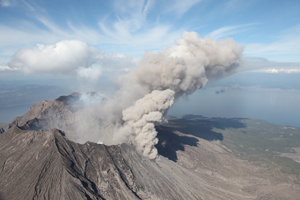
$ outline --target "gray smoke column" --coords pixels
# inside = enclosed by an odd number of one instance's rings
[[[135,104],[123,111],[123,119],[125,123],[122,128],[126,131],[135,135],[134,141],[138,149],[141,150],[144,156],[147,156],[151,159],[155,158],[157,154],[157,150],[153,147],[158,143],[158,139],[156,137],[157,133],[155,129],[154,122],[162,122],[163,113],[173,104],[175,91],[168,89],[163,91],[155,90],[149,94],[135,102]]]
[[[147,51],[141,59],[138,66],[133,69],[130,73],[119,78],[120,88],[112,99],[104,107],[112,109],[113,116],[110,118],[114,121],[121,119],[121,127],[116,131],[116,135],[126,135],[142,152],[146,156],[152,159],[157,156],[157,151],[154,145],[159,141],[156,137],[155,123],[161,122],[165,113],[172,105],[175,99],[183,95],[188,95],[201,88],[210,80],[216,79],[234,73],[239,64],[242,55],[243,47],[237,44],[233,39],[229,39],[217,41],[210,38],[201,39],[196,32],[184,32],[183,38],[176,41],[177,45],[172,46],[171,48],[166,48],[161,52]]]
[[[71,116],[65,117],[74,124],[67,128],[72,130],[69,136],[79,142],[91,141],[103,143],[108,145],[131,141],[145,156],[153,159],[158,155],[155,146],[158,142],[155,124],[161,122],[166,112],[173,104],[175,100],[183,95],[190,95],[196,90],[202,88],[209,81],[229,75],[237,71],[242,55],[243,47],[231,39],[217,41],[210,38],[201,39],[196,32],[184,32],[182,39],[175,40],[177,44],[169,48],[165,48],[160,52],[147,51],[142,57],[137,65],[132,59],[120,54],[109,54],[99,51],[83,42],[74,40],[70,41],[62,41],[52,45],[39,45],[35,48],[17,51],[9,65],[13,69],[17,68],[29,73],[45,73],[74,75],[82,79],[90,80],[99,79],[103,69],[121,69],[136,65],[129,73],[117,76],[115,83],[117,90],[110,95],[106,94],[94,101],[90,101],[90,97],[81,99],[84,103],[81,110],[73,109],[77,112]]]

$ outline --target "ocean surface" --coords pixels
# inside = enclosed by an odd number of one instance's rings
[[[9,107],[1,108],[0,106],[0,125],[2,125],[10,122],[16,117],[24,115],[29,109],[31,105],[22,105],[20,106]]]
[[[206,89],[200,89],[190,96],[177,100],[173,106],[168,112],[168,115],[181,116],[185,114],[193,114],[202,115],[206,117],[216,117],[239,118],[249,118],[265,120],[276,124],[294,126],[300,127],[300,92],[288,91],[283,90],[279,91],[226,91],[223,93],[216,94],[216,90]]]
[[[206,117],[216,117],[239,118],[245,118],[262,119],[277,124],[300,127],[300,92],[286,91],[285,90],[279,91],[226,91],[222,93],[216,94],[216,90],[212,89],[205,89],[205,88],[197,91],[190,96],[178,99],[168,111],[168,115],[173,115],[179,117],[186,114],[191,114],[202,115]],[[9,123],[16,117],[25,114],[29,109],[31,105],[24,105],[20,106],[10,107],[4,108],[0,108],[0,124]]]

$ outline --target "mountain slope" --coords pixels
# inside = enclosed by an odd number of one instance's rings
[[[73,115],[77,112],[70,105],[71,100],[78,97],[74,95],[62,97],[50,102],[42,102],[32,107],[27,114],[16,119],[2,130],[0,137],[0,198],[5,199],[225,199],[299,199],[300,193],[299,184],[296,184],[293,178],[298,176],[286,176],[280,172],[270,173],[265,167],[255,165],[245,160],[238,158],[236,144],[229,132],[236,135],[240,131],[251,130],[250,124],[240,120],[211,119],[202,117],[189,116],[179,119],[170,119],[168,124],[162,124],[157,126],[159,142],[157,146],[160,156],[154,161],[144,157],[130,144],[115,145],[109,146],[88,142],[84,144],[79,144],[68,139],[64,132],[53,127],[60,124],[62,128],[67,128],[69,124],[75,123],[71,120],[65,121],[64,115]],[[48,119],[54,119],[60,123],[50,123]]]
[[[70,141],[64,137],[62,132],[56,129],[45,132],[22,130],[16,126],[14,126],[0,136],[1,156],[1,179],[0,183],[1,189],[1,196],[5,199],[121,199],[153,199],[157,198],[162,199],[198,199],[202,196],[205,197],[207,192],[211,192],[210,196],[218,196],[218,191],[210,191],[211,189],[203,187],[204,192],[196,189],[200,188],[194,183],[203,184],[200,180],[196,179],[192,173],[179,166],[178,166],[163,158],[157,161],[151,161],[143,157],[130,146],[125,144],[117,146],[107,146],[88,142],[83,145]]]

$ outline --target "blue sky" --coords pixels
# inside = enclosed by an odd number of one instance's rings
[[[181,38],[184,31],[196,31],[201,38],[210,37],[218,40],[232,38],[238,43],[244,45],[243,62],[241,68],[241,72],[213,85],[208,85],[212,91],[208,96],[205,106],[210,113],[210,108],[215,108],[214,104],[208,105],[211,99],[215,99],[215,90],[226,89],[226,94],[217,95],[220,102],[225,101],[229,104],[236,105],[234,97],[225,99],[226,95],[230,96],[232,92],[246,91],[248,95],[257,97],[257,102],[265,102],[260,110],[274,117],[271,111],[276,107],[282,105],[283,99],[273,107],[262,109],[281,96],[286,96],[287,93],[293,95],[293,101],[287,101],[283,104],[289,105],[289,116],[296,121],[300,121],[299,109],[300,61],[300,0],[189,0],[126,0],[95,1],[87,0],[0,0],[0,80],[42,79],[44,84],[59,83],[59,79],[78,88],[82,82],[76,84],[68,72],[70,66],[63,68],[55,77],[46,73],[41,76],[41,72],[48,72],[47,67],[52,66],[59,71],[61,65],[74,65],[75,61],[70,62],[68,54],[65,60],[57,54],[46,58],[38,50],[42,48],[50,51],[59,46],[74,47],[78,47],[72,54],[82,61],[88,57],[83,54],[89,52],[98,56],[95,63],[101,65],[103,72],[97,71],[97,65],[90,66],[91,72],[87,69],[75,68],[83,76],[90,77],[102,75],[101,81],[106,82],[112,74],[108,66],[117,66],[124,71],[129,70],[147,50],[160,51],[165,47],[170,47],[175,44],[175,40]],[[24,71],[16,70],[19,63],[11,63],[15,60],[20,61],[26,64],[36,61],[41,65],[41,69],[35,69],[36,74]],[[245,113],[227,115],[231,117],[260,117],[245,111]],[[269,95],[269,100],[259,99],[262,93]],[[229,112],[222,110],[214,115],[222,116]],[[244,94],[238,93],[243,100],[249,97]],[[253,108],[257,106],[254,101],[247,101],[253,104]],[[242,108],[238,108],[238,112],[244,112]],[[190,107],[194,108],[193,98]],[[27,49],[26,53],[22,53],[22,49]],[[199,101],[195,93],[195,102]],[[282,119],[288,119],[283,114]],[[78,40],[74,43],[69,41]],[[26,59],[23,55],[30,57]],[[263,119],[272,120],[267,117]],[[300,125],[295,123],[291,125]]]
[[[131,68],[147,50],[160,51],[165,47],[169,47],[175,44],[175,40],[181,38],[184,31],[196,31],[201,38],[210,37],[218,40],[232,38],[238,43],[244,46],[242,71],[250,71],[270,73],[300,73],[300,2],[296,0],[283,1],[253,0],[249,1],[241,0],[172,0],[131,0],[127,1],[119,0],[105,1],[59,0],[0,0],[0,77],[16,77],[17,73],[21,77],[19,65],[10,62],[14,60],[20,61],[19,52],[23,49],[30,50],[47,46],[53,49],[58,44],[65,45],[64,41],[78,40],[82,48],[94,48],[102,53],[106,60],[99,64],[103,68],[110,68],[114,65],[126,70]],[[43,61],[39,55],[39,58],[34,57],[26,61],[20,60],[27,63],[36,59]],[[50,58],[42,63],[50,62],[56,58]],[[107,61],[119,59],[118,63]]]
[[[292,68],[299,68],[300,56],[300,2],[296,0],[283,1],[253,0],[249,1],[237,0],[211,0],[176,0],[172,1],[164,0],[159,1],[151,0],[146,1],[140,0],[131,0],[127,1],[117,0],[112,1],[52,0],[0,0],[0,65],[3,69],[11,59],[13,54],[22,48],[32,48],[38,44],[50,45],[63,40],[79,40],[106,52],[122,53],[128,56],[139,57],[147,50],[160,50],[164,47],[173,45],[175,39],[181,38],[183,31],[196,31],[202,37],[210,36],[216,39],[222,39],[231,37],[237,42],[245,46],[244,55],[246,56],[266,58],[271,61],[282,62],[294,62]]]

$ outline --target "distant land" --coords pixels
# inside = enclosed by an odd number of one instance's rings
[[[10,123],[15,117],[20,116],[26,113],[32,105],[44,100],[52,100],[57,97],[70,92],[69,90],[61,88],[60,86],[47,85],[27,84],[23,85],[22,83],[8,84],[3,83],[0,87],[0,124]]]
[[[256,165],[265,167],[269,169],[274,169],[278,171],[299,177],[294,181],[300,184],[300,127],[284,126],[270,123],[263,120],[240,118],[207,118],[200,115],[185,115],[181,118],[170,118],[169,123],[164,126],[176,127],[180,124],[181,127],[185,127],[184,130],[190,134],[200,137],[207,140],[218,140],[230,150],[237,157],[250,162]]]

